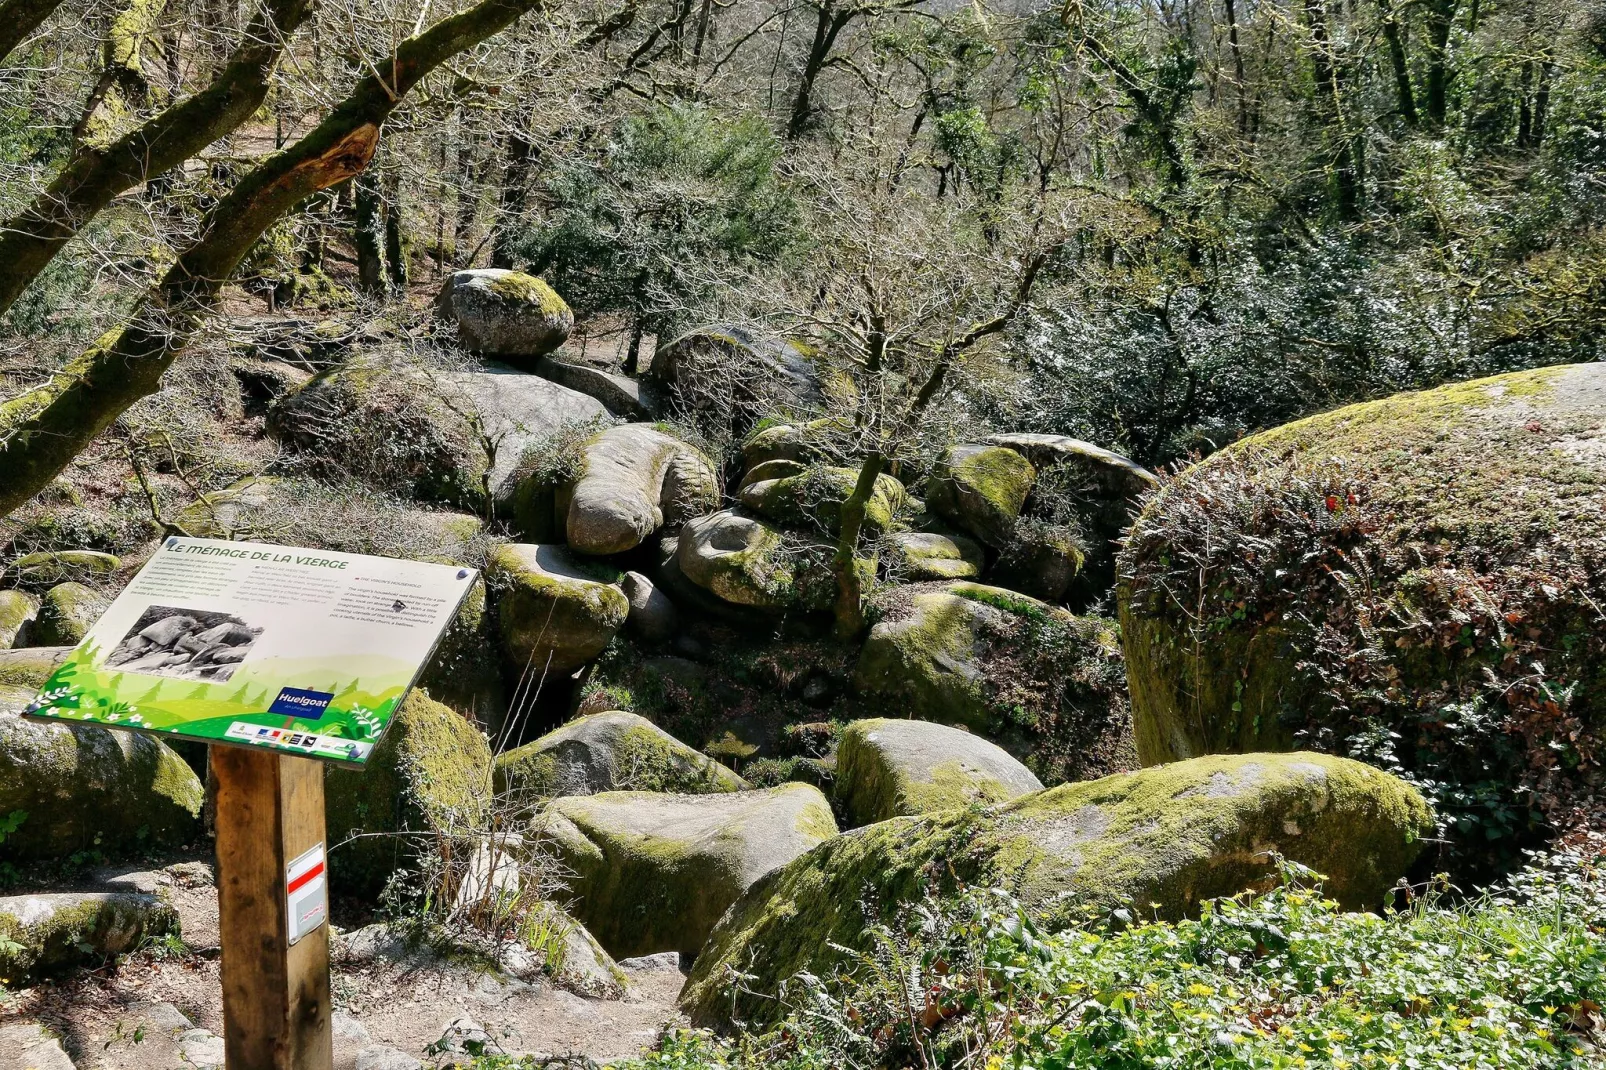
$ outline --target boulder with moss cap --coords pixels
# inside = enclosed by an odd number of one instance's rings
[[[470,351],[507,360],[524,370],[535,371],[540,357],[557,349],[567,338],[574,325],[574,315],[562,298],[541,279],[521,272],[502,269],[473,269],[454,272],[446,281],[437,299],[437,314],[456,325],[459,342]]]
[[[26,645],[40,605],[39,599],[33,595],[19,590],[0,590],[0,649]]]
[[[72,646],[80,642],[109,604],[110,599],[99,591],[80,583],[70,582],[54,586],[43,596],[29,641],[42,646]]]
[[[153,895],[125,892],[64,892],[0,897],[0,980],[14,983],[80,965],[98,966],[115,956],[136,950],[144,940],[179,933],[179,919],[173,908]]]
[[[854,468],[817,466],[794,474],[751,480],[744,483],[739,495],[742,504],[773,522],[789,528],[814,531],[826,535],[834,535],[840,530],[842,507],[854,490],[859,474]],[[903,484],[890,475],[880,474],[869,499],[865,504],[864,529],[867,534],[878,534],[889,529],[897,512],[906,504],[907,496]]]
[[[121,558],[109,553],[89,550],[61,550],[30,553],[15,559],[9,570],[17,585],[29,590],[42,591],[64,582],[93,582],[104,581],[116,574],[121,567]]]
[[[889,565],[894,573],[910,581],[975,579],[980,576],[985,564],[985,551],[977,542],[963,535],[923,531],[905,531],[892,533],[886,541],[891,559]]]
[[[1150,764],[1210,752],[1288,748],[1299,731],[1344,747],[1348,734],[1383,727],[1399,733],[1402,762],[1434,764],[1436,780],[1504,778],[1503,791],[1526,783],[1540,801],[1599,797],[1603,779],[1585,755],[1601,752],[1606,732],[1606,637],[1598,623],[1606,587],[1606,364],[1583,364],[1510,374],[1346,407],[1249,437],[1180,474],[1146,505],[1123,552],[1119,603],[1140,758]],[[1463,718],[1484,706],[1516,728],[1481,745]]]
[[[484,826],[490,798],[492,754],[484,737],[462,715],[416,691],[407,698],[361,770],[326,767],[325,786],[326,823],[331,842],[339,845],[329,853],[329,863],[336,885],[352,894],[369,895],[379,893],[392,873],[415,862],[422,850],[434,850],[440,841],[466,843]]]
[[[947,892],[952,882],[1009,889],[1038,922],[1054,928],[1089,913],[1131,908],[1135,914],[1173,919],[1195,914],[1204,900],[1269,886],[1277,876],[1273,852],[1326,874],[1325,892],[1349,908],[1380,908],[1395,881],[1404,875],[1435,826],[1432,811],[1415,789],[1388,774],[1351,760],[1302,753],[1216,756],[1049,789],[982,812],[960,811],[880,822],[835,838],[756,883],[727,913],[711,935],[680,998],[696,1024],[725,1026],[737,1019],[758,1026],[774,1020],[784,1007],[773,998],[784,981],[803,971],[828,977],[847,949],[868,950],[864,902],[890,923],[918,899],[932,878]]]
[[[603,566],[589,566],[575,559],[562,545],[503,544],[488,554],[486,577],[496,610],[504,657],[514,671],[569,673],[599,655],[627,619],[630,604],[620,587],[604,580]]]
[[[535,823],[540,838],[570,874],[569,891],[574,900],[573,912],[613,956],[621,958],[672,951],[695,956],[722,913],[756,881],[838,833],[827,799],[815,787],[795,783],[765,790],[703,795],[673,795],[644,792],[617,792],[555,800]]]
[[[660,528],[676,529],[688,520],[716,509],[719,503],[718,484],[711,463],[701,451],[652,425],[632,424],[606,429],[585,442],[579,475],[572,484],[558,489],[555,501],[557,515],[564,516],[568,545],[577,552],[595,555],[623,553],[636,547]]]
[[[1004,447],[965,444],[949,447],[934,465],[926,484],[926,503],[932,511],[994,548],[1008,546],[1015,525],[1036,477],[1035,467],[1017,452]]]
[[[851,824],[856,827],[893,818],[936,812],[973,805],[1006,802],[1044,787],[1033,773],[999,746],[961,729],[918,720],[872,719],[852,722],[842,732],[837,757],[834,794]]]
[[[494,767],[494,785],[497,795],[522,803],[558,796],[582,796],[620,790],[699,794],[745,790],[749,785],[733,771],[678,740],[645,718],[624,711],[607,711],[578,718],[532,742],[497,756]]]
[[[89,847],[113,854],[186,844],[201,834],[200,812],[205,789],[190,767],[166,744],[144,733],[114,731],[97,726],[26,721],[20,716],[65,654],[65,648],[38,648],[0,654],[0,815],[25,814],[19,826],[5,837],[4,855],[11,860],[60,859]]]
[[[825,609],[831,604],[834,589],[829,571],[830,546],[796,537],[789,546],[787,535],[773,525],[730,509],[692,520],[681,531],[676,559],[680,573],[693,583],[731,604],[769,610],[796,608]]]

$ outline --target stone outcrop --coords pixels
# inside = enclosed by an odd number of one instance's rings
[[[444,284],[436,302],[437,314],[456,325],[458,341],[467,350],[509,361],[525,370],[536,371],[538,358],[557,349],[566,340],[574,324],[573,313],[561,297],[540,279],[517,271],[498,269],[457,270]]]
[[[494,549],[487,559],[486,581],[493,593],[504,658],[515,675],[546,672],[569,673],[597,656],[625,623],[630,605],[621,588],[596,578],[561,545],[505,544]]]
[[[843,731],[838,747],[834,795],[854,828],[896,817],[932,813],[973,805],[1002,803],[1044,787],[1032,772],[996,744],[964,730],[924,721],[900,719],[874,719],[851,722]]]
[[[644,717],[621,711],[608,711],[578,718],[534,741],[497,756],[494,767],[494,786],[498,797],[527,804],[543,798],[592,795],[612,791],[642,791],[694,794],[740,791],[749,785],[726,767],[674,738]]]

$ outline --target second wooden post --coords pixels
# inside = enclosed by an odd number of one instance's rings
[[[216,785],[216,844],[222,954],[221,964],[227,1070],[332,1070],[325,827],[322,764],[312,760],[235,747],[213,746],[209,754]]]

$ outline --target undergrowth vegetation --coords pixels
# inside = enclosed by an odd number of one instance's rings
[[[783,1025],[763,1034],[721,1038],[699,1031],[671,1031],[654,1053],[621,1065],[621,1070],[728,1070],[831,1067],[1008,1068],[1329,1068],[1333,1070],[1551,1068],[1598,1067],[1606,1034],[1606,856],[1579,848],[1546,855],[1479,898],[1452,906],[1440,884],[1385,915],[1340,912],[1311,872],[1285,861],[1281,886],[1265,894],[1210,902],[1196,921],[1144,922],[1137,909],[1054,933],[1042,931],[1005,893],[974,888],[954,901],[928,900],[905,916],[901,929],[879,928],[874,952],[857,957],[835,978],[800,976],[788,994],[790,1013]],[[513,1060],[486,1060],[478,1070],[520,1065]]]

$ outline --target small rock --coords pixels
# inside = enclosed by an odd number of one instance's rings
[[[0,1054],[17,1060],[15,1064],[20,1070],[75,1070],[73,1063],[63,1050],[58,1040],[37,1023],[23,1022],[0,1026]]]
[[[624,574],[620,585],[631,604],[626,626],[639,638],[650,643],[663,643],[674,637],[679,627],[679,613],[673,602],[642,573],[631,571]]]
[[[701,660],[707,657],[709,653],[707,646],[694,636],[683,634],[676,637],[672,645],[675,654],[686,659]]]
[[[677,952],[663,952],[656,954],[641,956],[619,960],[617,964],[621,969],[631,972],[683,972],[682,955]]]
[[[355,1018],[348,1012],[342,1009],[337,1009],[332,1012],[331,1019],[331,1026],[333,1034],[339,1038],[366,1044],[371,1040],[368,1030]]]
[[[72,892],[9,896],[0,899],[0,975],[12,981],[82,963],[96,963],[134,949],[146,936],[159,936],[177,930],[177,917],[173,909],[153,896],[118,892]]]
[[[196,1029],[194,1023],[172,1003],[164,1002],[153,1002],[134,1006],[131,1010],[146,1026],[162,1034],[172,1034]]]
[[[383,1046],[370,1046],[358,1051],[355,1061],[355,1070],[422,1070],[422,1063],[417,1059],[397,1049]]]
[[[31,626],[35,619],[41,602],[32,595],[20,590],[0,590],[0,649],[26,645],[30,639]]]
[[[225,1044],[222,1038],[204,1029],[194,1029],[179,1035],[178,1042],[180,1056],[188,1063],[198,1067],[223,1067],[225,1060]]]

